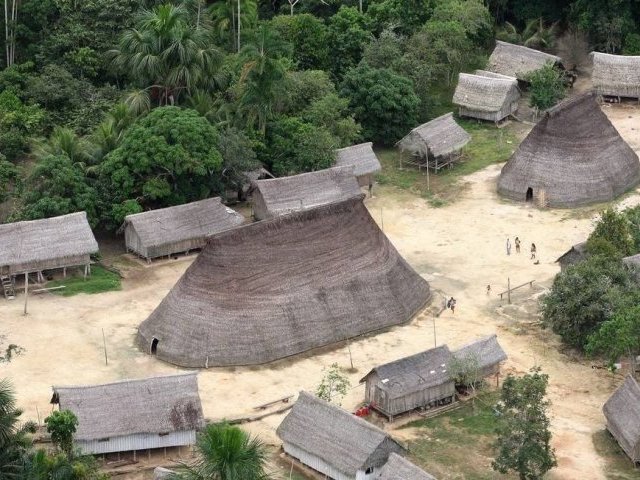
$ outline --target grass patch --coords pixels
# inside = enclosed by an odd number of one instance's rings
[[[631,460],[629,459],[613,437],[607,430],[603,429],[594,433],[592,439],[595,449],[598,454],[606,462],[605,474],[608,480],[630,480],[640,478],[640,471],[633,467]]]
[[[495,440],[496,419],[493,408],[499,397],[500,393],[496,391],[481,394],[476,398],[475,407],[470,402],[457,409],[434,418],[416,421],[408,424],[403,428],[416,428],[418,437],[409,442],[410,458],[417,464],[437,478],[444,479],[486,480],[518,478],[514,475],[502,475],[492,470],[491,463],[493,456],[492,444]]]
[[[46,283],[47,288],[62,286],[66,287],[62,289],[51,292],[63,296],[71,296],[81,293],[92,294],[110,291],[121,290],[121,279],[118,275],[99,266],[91,266],[91,275],[84,279],[82,274],[75,274],[59,280],[54,280]]]

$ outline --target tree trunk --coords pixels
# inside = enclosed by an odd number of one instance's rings
[[[359,10],[362,15],[363,12],[363,0],[359,0]]]
[[[237,29],[238,29],[237,34],[237,42],[238,52],[240,52],[241,44],[240,38],[241,30],[241,4],[240,0],[237,0],[238,12],[238,19],[237,24],[238,22]]]
[[[10,50],[9,43],[10,45],[9,38],[9,27],[8,4],[8,0],[4,0],[4,9],[5,31],[5,39],[6,61],[6,67],[10,66]]]

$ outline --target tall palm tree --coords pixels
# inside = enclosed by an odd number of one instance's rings
[[[192,464],[185,467],[184,471],[178,475],[180,479],[189,480],[266,480],[271,477],[265,472],[266,467],[267,455],[265,446],[259,439],[250,437],[246,432],[235,426],[223,423],[209,425],[199,434],[196,445],[198,460]]]
[[[209,12],[212,18],[212,23],[214,31],[218,34],[221,39],[227,39],[229,45],[233,51],[240,51],[240,31],[245,31],[255,26],[257,22],[257,0],[218,0],[210,7]]]
[[[21,478],[21,474],[24,458],[31,445],[31,441],[27,433],[34,433],[36,428],[35,424],[31,422],[20,424],[19,421],[23,411],[16,407],[15,393],[8,379],[4,379],[0,381],[0,480],[11,480]]]

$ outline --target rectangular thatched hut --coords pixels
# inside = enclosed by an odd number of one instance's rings
[[[617,441],[624,451],[635,464],[640,463],[640,386],[632,376],[628,376],[623,383],[613,394],[604,405],[603,412],[606,419],[606,425],[607,429]]]
[[[459,106],[459,115],[467,117],[498,122],[512,114],[518,109],[518,102],[520,98],[520,92],[516,78],[479,75],[460,73],[458,83],[453,98],[453,103]]]
[[[333,480],[376,480],[381,470],[391,453],[404,453],[405,449],[384,431],[363,419],[356,416],[309,393],[301,392],[291,411],[280,424],[276,433],[282,440],[285,453],[318,472]]]
[[[640,56],[634,56],[614,55],[597,52],[592,52],[591,55],[593,63],[592,76],[593,87],[599,95],[640,99]]]
[[[127,251],[133,252],[147,260],[176,253],[185,252],[203,247],[208,236],[242,224],[245,220],[240,214],[222,204],[221,199],[216,197],[171,207],[153,210],[126,216],[123,226]]]
[[[461,127],[457,123],[450,112],[415,128],[397,143],[402,152],[409,152],[419,166],[424,165],[436,171],[443,167],[452,163],[458,158],[463,147],[471,140],[471,136]]]
[[[123,381],[108,384],[85,386],[53,386],[53,395],[51,403],[58,404],[60,409],[72,411],[78,419],[78,426],[74,438],[75,446],[85,454],[98,454],[190,445],[195,443],[197,430],[203,426],[203,417],[197,382],[197,372],[184,374]]]
[[[477,369],[481,378],[487,377],[491,375],[497,375],[500,371],[500,364],[507,360],[507,356],[497,340],[496,333],[482,338],[468,344],[453,352],[453,356],[459,360],[472,362]]]
[[[18,222],[0,225],[0,275],[12,275],[77,266],[83,266],[88,267],[90,263],[90,255],[98,252],[98,245],[87,220],[86,212],[78,212],[66,215],[44,219]]]
[[[348,167],[350,166],[354,168],[354,173],[360,186],[373,186],[374,174],[381,171],[381,165],[372,147],[372,143],[368,142],[335,150],[336,160],[335,165],[338,167]]]
[[[560,264],[561,271],[563,271],[570,266],[578,263],[586,259],[588,255],[586,247],[588,242],[584,241],[574,245],[566,252],[555,261]]]
[[[428,408],[451,403],[455,397],[455,385],[448,370],[448,364],[451,359],[451,353],[446,344],[420,353],[378,366],[371,370],[359,383],[365,383],[365,400],[375,409],[386,416],[392,421],[394,416],[420,408]]]
[[[541,68],[550,62],[555,65],[562,67],[562,61],[560,57],[530,48],[501,41],[496,41],[496,45],[489,59],[486,70],[508,76],[516,78],[521,81],[527,81],[527,75]]]
[[[403,457],[395,453],[391,453],[387,462],[382,468],[380,472],[380,476],[375,480],[436,480],[436,478],[421,469]]]
[[[350,199],[360,195],[360,188],[352,166],[336,167],[292,176],[261,180],[253,182],[252,200],[254,215],[257,220],[271,218],[297,211],[305,211],[316,207]]]

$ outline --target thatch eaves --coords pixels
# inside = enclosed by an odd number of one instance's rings
[[[591,52],[593,62],[592,77],[593,86],[597,93],[601,95],[640,98],[640,56],[634,56],[614,55],[597,52]]]
[[[78,419],[78,427],[73,439],[85,441],[144,433],[160,434],[179,431],[198,430],[203,424],[203,417],[197,382],[197,372],[184,374],[122,381],[107,384],[83,386],[52,386],[53,394],[52,403],[59,404],[60,408],[72,411]]]
[[[426,158],[427,156],[442,157],[461,150],[472,138],[463,128],[458,125],[453,116],[453,113],[450,112],[412,129],[410,133],[398,142],[399,147],[404,151],[408,151]]]
[[[612,395],[603,406],[603,412],[607,421],[607,427],[612,434],[629,457],[636,462],[640,460],[638,455],[640,443],[640,386],[632,376],[627,376],[623,383]]]
[[[437,479],[401,456],[395,453],[391,453],[387,462],[381,470],[379,475],[376,480],[435,480]]]
[[[570,257],[583,257],[587,255],[587,243],[588,242],[584,241],[574,245],[567,251],[558,258],[555,262],[557,263],[561,263]]]
[[[557,56],[526,47],[501,41],[496,41],[496,45],[488,61],[487,70],[526,81],[527,75],[532,72],[541,68],[550,62],[554,64],[562,65],[562,60]]]
[[[495,78],[505,80],[516,81],[517,83],[517,79],[514,77],[493,72],[486,70],[485,70],[478,69],[474,71],[475,75],[482,76],[490,78]]]
[[[476,362],[479,369],[482,369],[493,366],[507,360],[506,354],[498,342],[496,333],[482,338],[468,344],[453,352],[453,356],[460,360],[467,359],[472,359]]]
[[[497,112],[503,109],[507,105],[518,99],[520,95],[516,79],[500,78],[496,78],[480,75],[460,73],[458,83],[453,98],[453,103],[457,105],[471,110],[483,112]]]
[[[529,188],[535,201],[544,200],[544,204],[551,207],[574,207],[594,203],[609,201],[638,184],[640,180],[640,163],[636,154],[623,139],[600,108],[593,92],[588,92],[564,101],[546,112],[538,124],[534,127],[502,169],[498,182],[498,193],[513,200],[525,201]]]
[[[356,416],[309,393],[302,391],[292,409],[279,426],[276,432],[280,439],[321,459],[347,476],[355,477],[357,470],[364,470],[373,455],[381,448],[390,448],[385,443],[390,445],[392,451],[403,452],[404,448],[396,442],[384,431],[363,419]]]
[[[375,173],[380,171],[382,167],[372,147],[372,143],[368,142],[335,150],[336,161],[335,165],[338,167],[348,167],[350,166],[354,168],[354,175],[358,177]]]
[[[33,265],[36,269],[38,264],[48,263],[53,260],[92,254],[98,252],[98,245],[88,222],[85,211],[43,219],[10,223],[0,225],[0,266],[27,265]]]
[[[244,217],[230,208],[223,205],[220,198],[216,197],[193,202],[186,204],[128,215],[125,218],[125,226],[129,224],[134,228],[143,245],[148,248],[161,246],[195,238],[203,238],[244,223]]]
[[[191,367],[258,364],[268,362],[409,321],[431,298],[429,286],[403,259],[371,217],[360,196],[348,200],[247,225],[211,236],[201,253],[151,315],[139,327],[138,342],[146,352],[156,338],[158,357],[172,363]]]

